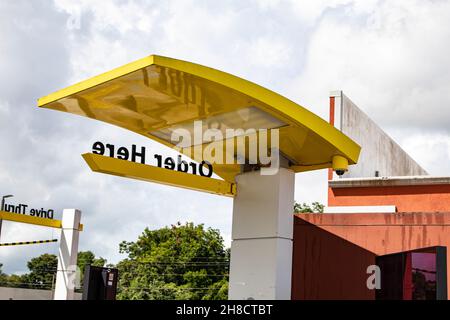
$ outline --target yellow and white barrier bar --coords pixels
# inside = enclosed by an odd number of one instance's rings
[[[20,242],[4,243],[0,243],[0,247],[7,246],[27,245],[37,244],[41,244],[57,242],[59,240],[55,239],[50,239],[52,240],[40,240],[36,241]]]
[[[22,214],[12,213],[4,211],[0,211],[0,220],[4,220],[16,222],[42,226],[46,227],[62,229],[62,224],[61,220],[50,219],[46,218],[36,217],[31,216]],[[83,224],[79,224],[78,231],[83,231]]]

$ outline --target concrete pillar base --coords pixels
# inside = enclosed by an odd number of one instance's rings
[[[294,172],[288,169],[280,168],[277,174],[268,176],[261,175],[260,172],[250,172],[239,175],[236,179],[238,191],[234,202],[230,273],[229,300],[253,299],[257,300],[270,299],[287,300],[291,298],[292,250],[293,228],[293,213],[295,178]]]

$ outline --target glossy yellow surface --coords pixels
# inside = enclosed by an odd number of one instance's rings
[[[332,156],[339,155],[347,159],[350,165],[356,163],[359,157],[360,147],[353,141],[322,119],[301,106],[271,91],[248,81],[220,71],[189,62],[153,55],[69,87],[39,99],[38,106],[85,116],[119,126],[140,134],[174,148],[170,142],[162,138],[168,129],[188,125],[196,120],[221,119],[245,109],[260,110],[264,118],[275,118],[277,122],[284,124],[280,128],[280,150],[282,155],[290,160],[293,170],[298,172],[332,167]],[[229,182],[233,182],[236,175],[240,173],[242,166],[235,164],[214,164],[214,172]],[[201,152],[197,152],[190,157],[199,162],[203,161]],[[180,151],[185,153],[191,150],[187,148]]]
[[[204,177],[195,175],[142,164],[89,153],[82,155],[92,171],[151,182],[155,182],[167,185],[186,188],[188,189],[226,196],[234,196],[236,192],[236,185],[227,181]]]
[[[62,228],[62,224],[60,220],[51,219],[31,216],[22,214],[12,213],[4,211],[0,211],[0,220],[4,220],[16,222],[41,226],[55,228]],[[81,231],[83,230],[83,226],[81,223],[78,230]]]

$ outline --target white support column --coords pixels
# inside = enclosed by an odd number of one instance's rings
[[[293,231],[293,214],[295,179],[295,172],[281,167],[276,175],[261,175],[259,171],[243,173],[236,178],[237,186],[237,195],[234,200],[233,213],[229,295],[229,300],[252,299],[259,300],[266,299],[291,300],[292,249]]]
[[[81,217],[81,211],[74,209],[66,209],[63,211],[60,247],[58,257],[58,266],[54,296],[54,300],[74,300],[74,294],[77,266],[78,243],[79,239],[79,228]]]

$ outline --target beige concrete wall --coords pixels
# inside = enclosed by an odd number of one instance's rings
[[[52,300],[52,291],[48,290],[27,289],[19,288],[12,288],[0,287],[0,300]],[[75,300],[82,300],[82,293],[75,293]]]
[[[362,148],[360,157],[358,163],[350,167],[348,172],[342,178],[375,177],[375,172],[378,171],[380,177],[395,176],[414,176],[427,175],[428,173],[419,165],[393,140],[371,119],[348,98],[340,91],[335,91],[336,102],[335,121],[336,127],[359,144]]]

